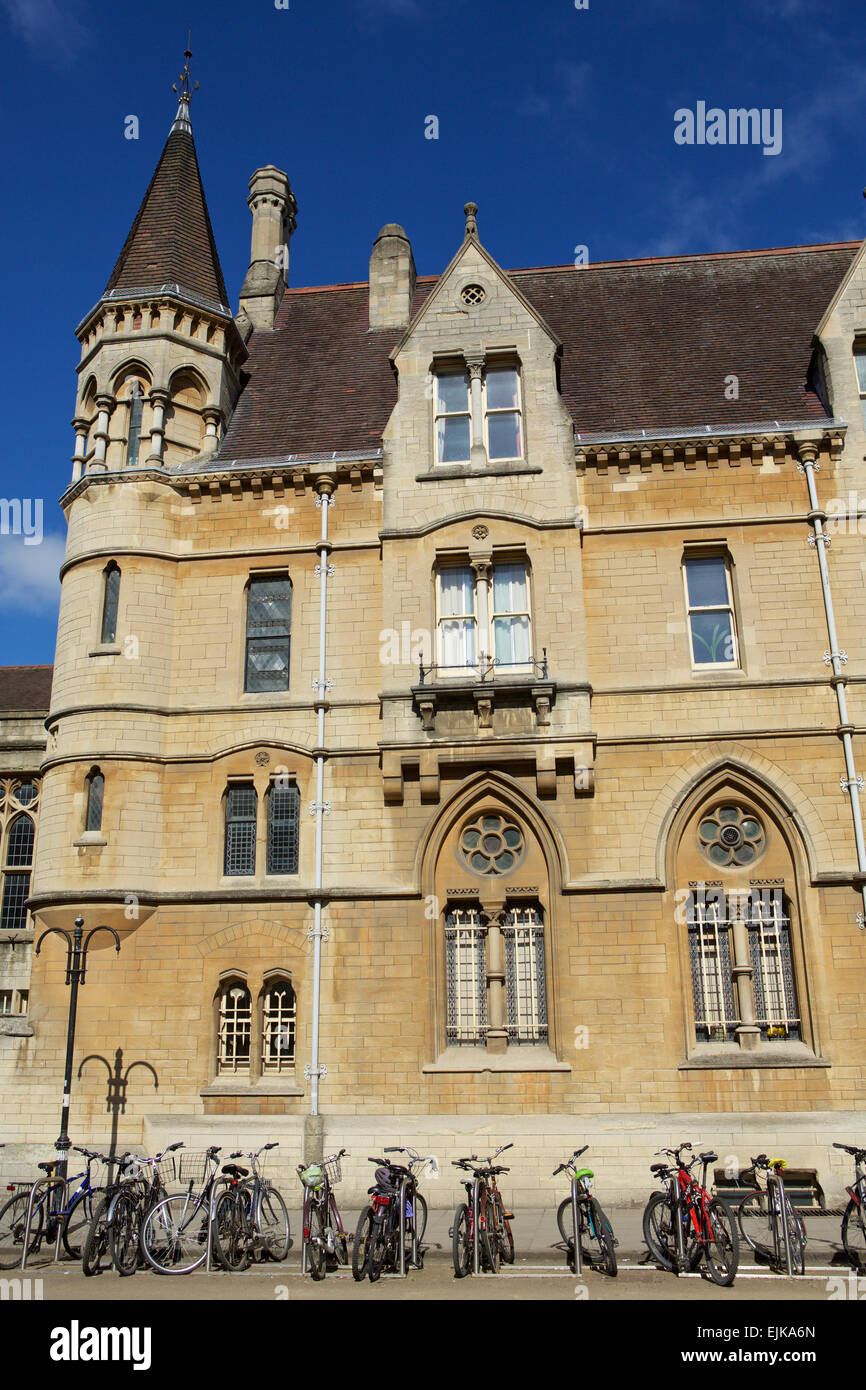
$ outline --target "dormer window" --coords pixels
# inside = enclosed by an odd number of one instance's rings
[[[436,373],[435,410],[436,462],[442,464],[457,464],[486,459],[493,462],[523,458],[522,413],[519,370],[515,363],[486,363],[480,358],[467,360],[467,366],[444,366]]]

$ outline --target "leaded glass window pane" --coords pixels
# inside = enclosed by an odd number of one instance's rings
[[[688,939],[696,1035],[698,1042],[734,1040],[738,1020],[734,1000],[730,930],[724,893],[691,894],[688,903]]]
[[[800,1036],[800,1022],[791,948],[790,919],[785,911],[782,890],[762,891],[754,890],[752,895],[749,930],[749,947],[752,969],[756,1021],[761,1029],[762,1037],[769,1041],[799,1040]]]
[[[115,565],[111,565],[104,571],[104,588],[101,639],[102,643],[113,643],[116,639],[121,570]]]
[[[226,817],[224,874],[229,875],[253,875],[255,871],[257,795],[252,785],[230,786],[226,795]]]
[[[481,923],[479,907],[464,907],[451,911],[445,919],[447,999],[446,1038],[449,1045],[477,1045],[483,1043],[487,1031],[486,933]]]
[[[32,863],[35,834],[35,826],[30,816],[22,815],[14,820],[9,828],[7,841],[6,862],[6,867],[21,867],[28,866]]]
[[[99,772],[95,772],[90,775],[88,782],[86,831],[101,831],[104,797],[104,776]]]
[[[245,689],[249,691],[269,691],[288,690],[289,682],[291,617],[292,613],[292,585],[288,577],[276,577],[251,578],[248,588],[247,609],[247,649]]]
[[[21,929],[27,925],[27,912],[25,904],[29,894],[30,872],[23,873],[6,873],[3,878],[3,886],[2,905],[0,905],[0,929]]]
[[[268,809],[267,874],[297,874],[299,861],[299,840],[300,794],[295,785],[281,786],[273,785],[269,793]]]
[[[507,913],[503,930],[505,949],[507,1029],[510,1042],[515,1044],[528,1043],[546,1043],[548,1038],[545,971],[544,934],[540,912],[534,907],[513,909]]]
[[[127,451],[127,465],[137,465],[139,460],[140,439],[142,422],[143,400],[140,387],[136,385],[130,397],[129,408],[129,427]]]

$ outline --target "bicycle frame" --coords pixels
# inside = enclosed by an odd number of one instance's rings
[[[91,1164],[99,1155],[87,1153],[83,1150],[75,1150],[85,1154],[87,1169],[66,1179],[52,1172],[37,1180],[31,1185],[29,1197],[20,1270],[24,1273],[29,1248],[33,1211],[44,1203],[47,1203],[46,1236],[50,1233],[51,1223],[56,1223],[55,1250],[54,1259],[55,1263],[59,1260],[63,1218],[71,1212],[75,1200],[81,1192],[91,1192],[90,1173]],[[81,1178],[70,1199],[68,1195],[70,1186]],[[42,1187],[46,1188],[37,1202],[35,1198],[37,1190]],[[117,1163],[123,1163],[129,1155],[124,1155]],[[62,1191],[62,1198],[55,1200]]]
[[[337,1235],[347,1242],[347,1237],[325,1164],[328,1160],[322,1162],[323,1184],[317,1192],[304,1184],[304,1200],[302,1212],[302,1231],[301,1272],[303,1276],[308,1272],[307,1251],[310,1235],[310,1225],[309,1214],[313,1202],[321,1208],[323,1217],[322,1228],[327,1228],[328,1223],[323,1219],[327,1215],[333,1217],[333,1222]]]

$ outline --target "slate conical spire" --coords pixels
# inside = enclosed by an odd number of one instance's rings
[[[178,109],[156,168],[104,292],[151,289],[167,284],[217,305],[229,316],[226,290],[199,170],[190,120],[189,60],[192,56],[189,47],[185,53],[186,64],[182,73]]]

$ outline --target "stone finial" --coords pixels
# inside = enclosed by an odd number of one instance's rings
[[[477,220],[478,206],[472,202],[467,202],[464,207],[464,213],[466,217],[465,235],[465,239],[478,238]]]
[[[241,291],[239,309],[245,313],[255,328],[271,329],[288,280],[289,243],[296,226],[297,205],[287,175],[273,166],[269,165],[255,171],[249,181],[249,195],[247,201],[253,217],[250,263]]]

